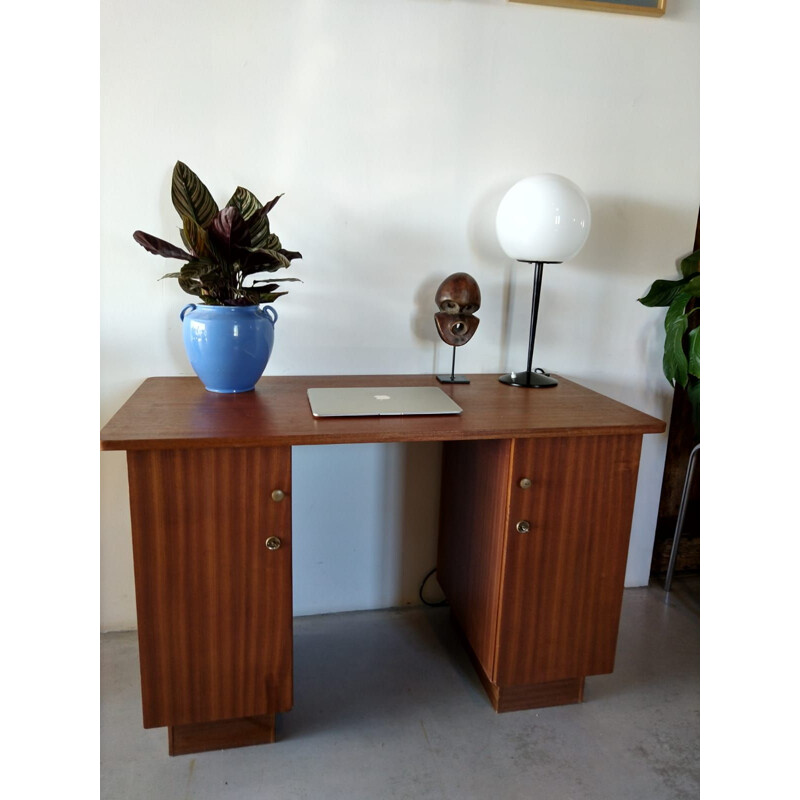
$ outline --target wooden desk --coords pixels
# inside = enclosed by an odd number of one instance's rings
[[[148,378],[101,431],[102,450],[127,450],[144,727],[168,726],[170,755],[275,741],[275,715],[292,708],[291,447],[307,444],[444,441],[437,575],[494,709],[506,711],[582,701],[584,676],[611,672],[613,667],[642,434],[664,432],[665,423],[564,379],[553,389],[529,390],[505,386],[493,375],[471,375],[469,385],[440,386],[464,409],[460,416],[314,419],[304,391],[311,386],[372,386],[439,385],[433,376],[267,377],[252,392],[235,396],[208,393],[196,378]]]

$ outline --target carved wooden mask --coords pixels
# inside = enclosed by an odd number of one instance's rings
[[[450,275],[442,282],[436,292],[435,301],[440,310],[434,317],[438,332],[443,341],[454,346],[461,346],[471,339],[478,327],[479,319],[473,315],[480,308],[481,298],[479,287],[475,280],[467,273],[459,272]]]

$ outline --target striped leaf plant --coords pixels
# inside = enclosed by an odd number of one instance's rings
[[[220,209],[205,185],[187,165],[178,160],[173,170],[171,192],[172,202],[182,222],[180,233],[185,249],[139,230],[134,232],[133,239],[151,253],[185,262],[179,272],[166,273],[162,278],[176,278],[183,291],[200,298],[206,305],[240,306],[270,303],[288,291],[279,291],[281,283],[299,280],[295,278],[265,278],[263,273],[273,273],[290,266],[292,260],[302,258],[299,252],[284,249],[277,235],[271,231],[268,215],[282,195],[278,195],[264,205],[248,189],[238,187],[226,205]]]

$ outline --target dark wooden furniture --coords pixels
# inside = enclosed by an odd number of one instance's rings
[[[651,565],[651,578],[657,577],[664,581],[672,555],[672,549],[692,451],[700,442],[700,431],[695,426],[692,407],[685,388],[676,383],[673,394],[660,499]],[[679,550],[674,568],[678,573],[698,574],[700,570],[700,498],[699,471],[695,471],[686,500]],[[696,328],[701,323],[697,297],[691,301],[689,308],[696,308],[689,318],[688,330]],[[700,250],[700,212],[698,212],[693,251]]]
[[[612,672],[642,434],[663,432],[665,423],[562,378],[554,389],[528,390],[501,385],[496,376],[472,375],[469,384],[440,387],[465,410],[458,416],[314,419],[304,393],[308,387],[437,385],[434,376],[264,377],[253,392],[237,395],[210,394],[196,378],[153,378],[146,381],[101,431],[101,449],[127,451],[132,527],[144,727],[168,726],[171,755],[275,741],[275,715],[292,707],[291,447],[307,444],[444,441],[438,576],[494,708],[504,711],[581,701],[585,675]]]

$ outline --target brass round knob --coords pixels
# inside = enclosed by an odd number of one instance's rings
[[[271,497],[273,501],[277,502],[281,502],[285,497],[285,493],[280,489],[276,489],[271,493]]]
[[[526,533],[530,531],[531,525],[528,520],[520,520],[516,525],[516,530],[520,533]]]
[[[272,551],[278,550],[281,546],[282,543],[280,538],[275,536],[271,536],[266,540],[265,544],[267,548]]]
[[[532,487],[532,482],[530,478],[524,477],[519,482],[519,486],[523,489],[528,489]]]

